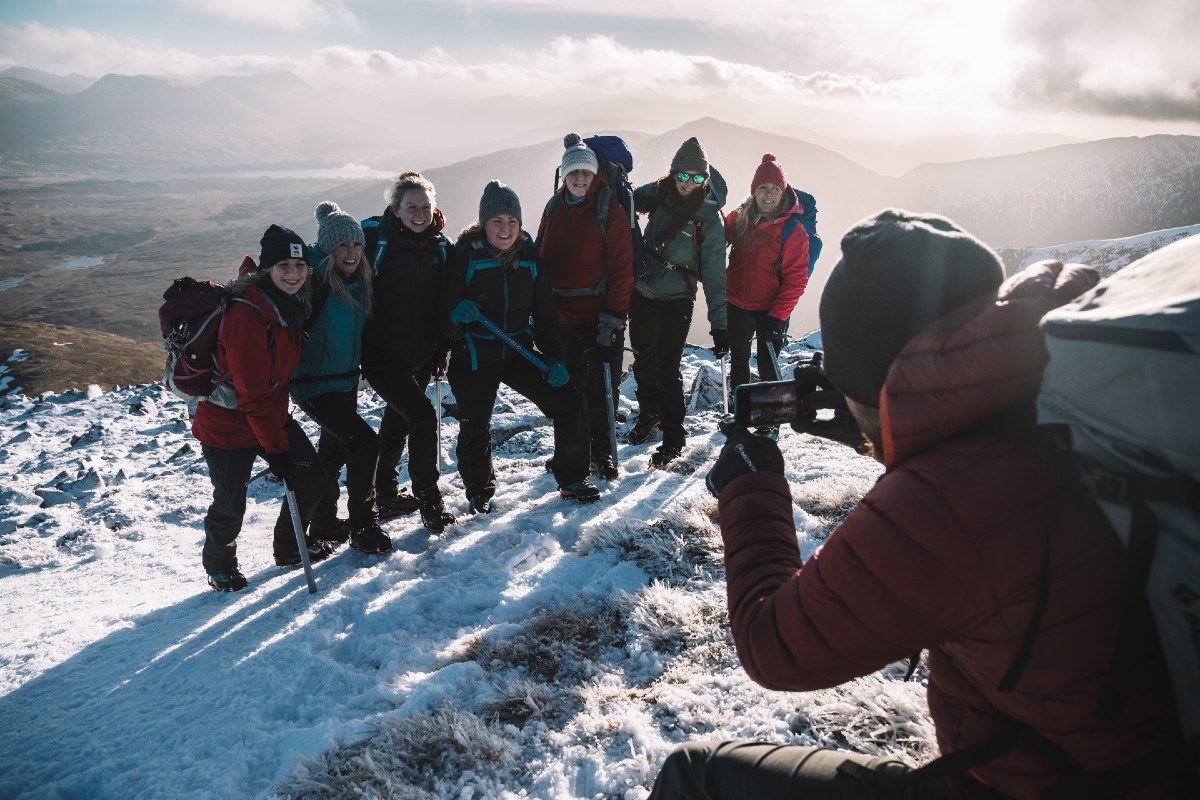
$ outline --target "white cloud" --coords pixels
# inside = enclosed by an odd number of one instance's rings
[[[342,0],[178,0],[179,4],[194,11],[214,17],[238,22],[279,28],[293,31],[332,25],[346,26],[354,30],[360,29],[358,19]]]

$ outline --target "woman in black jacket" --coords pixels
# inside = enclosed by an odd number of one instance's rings
[[[473,513],[491,513],[496,481],[491,458],[490,419],[500,383],[506,384],[535,403],[554,422],[555,454],[550,464],[562,497],[580,502],[593,502],[601,496],[588,477],[588,442],[583,399],[577,390],[569,387],[549,276],[541,265],[531,237],[522,231],[520,201],[512,189],[493,179],[486,187],[480,202],[479,222],[462,231],[457,240],[455,258],[445,275],[442,294],[442,314],[453,342],[448,377],[458,405],[460,432],[456,450],[459,470]],[[483,324],[485,318],[527,351],[525,355]],[[539,358],[549,367],[544,373],[529,357]],[[533,353],[535,342],[541,356]]]
[[[444,270],[454,250],[442,231],[445,225],[432,184],[417,172],[406,169],[397,176],[385,194],[388,205],[382,215],[363,221],[367,255],[373,266],[373,313],[363,334],[363,375],[387,405],[380,427],[380,454],[375,480],[379,519],[386,520],[419,508],[424,526],[437,533],[456,520],[446,509],[438,485],[439,474],[436,413],[425,392],[432,375],[444,363],[446,346],[438,332],[439,293]],[[408,468],[415,498],[399,489],[397,469],[407,437],[410,449]]]

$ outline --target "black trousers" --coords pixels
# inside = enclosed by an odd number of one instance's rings
[[[691,323],[694,299],[666,300],[649,300],[635,291],[631,294],[629,322],[630,344],[634,352],[633,370],[640,416],[660,416],[664,445],[681,447],[685,444],[686,432],[683,426],[685,411],[682,377],[680,371],[683,350]]]
[[[247,502],[247,482],[251,476],[255,459],[266,454],[261,447],[225,449],[202,444],[202,452],[207,464],[213,488],[213,498],[204,521],[205,537],[202,562],[207,574],[232,570],[238,567],[235,541],[241,529]],[[292,483],[300,513],[302,525],[306,528],[324,486],[324,471],[313,447],[296,420],[289,420],[286,425],[289,442],[289,453],[295,467]],[[274,555],[279,556],[297,552],[297,543],[286,498],[282,499],[281,510],[274,527]]]
[[[553,472],[558,485],[565,486],[582,480],[588,473],[588,448],[582,395],[569,384],[559,388],[550,387],[542,372],[521,356],[512,353],[505,361],[480,362],[477,369],[471,370],[470,357],[456,349],[448,370],[448,378],[458,405],[459,419],[459,435],[456,450],[459,471],[468,497],[491,497],[495,495],[496,479],[492,461],[490,423],[499,385],[504,383],[534,403],[554,424]]]
[[[407,418],[388,404],[383,413],[378,434],[380,442],[380,453],[376,472],[375,485],[378,502],[383,502],[394,498],[399,492],[399,465],[402,459],[410,429]],[[418,388],[424,393],[433,377],[432,368],[425,368],[412,374]],[[435,411],[435,447],[437,446],[436,431],[436,408]]]
[[[667,758],[657,778],[649,800],[762,800],[766,798],[785,798],[801,800],[941,800],[947,796],[947,786],[944,780],[906,786],[883,786],[838,772],[838,766],[849,760],[875,771],[890,774],[906,773],[910,769],[901,762],[847,751],[800,746],[787,746],[756,742],[696,742],[681,746]]]
[[[318,444],[318,455],[325,472],[325,488],[313,513],[313,519],[330,524],[337,518],[337,501],[340,493],[339,478],[343,465],[346,469],[349,521],[352,528],[359,528],[376,523],[379,519],[375,503],[375,477],[379,451],[379,439],[374,430],[357,412],[357,389],[344,392],[330,392],[307,399],[299,405],[311,419],[322,428]]]
[[[727,318],[730,354],[730,389],[751,382],[751,376],[749,363],[751,340],[757,336],[757,352],[759,376],[761,381],[772,381],[781,379],[775,368],[775,364],[767,347],[770,328],[769,315],[768,311],[749,311],[738,307],[730,303],[727,307]]]
[[[387,403],[388,410],[404,422],[403,435],[398,429],[395,421],[383,432],[387,417],[381,423],[381,452],[379,462],[390,466],[377,468],[376,476],[380,497],[387,498],[389,489],[396,486],[396,470],[403,447],[403,439],[406,434],[409,446],[409,473],[414,493],[435,487],[440,476],[437,458],[437,424],[435,410],[424,392],[429,380],[427,376],[421,381],[408,362],[380,357],[368,353],[364,355],[362,367],[364,376],[378,395]]]
[[[619,404],[620,360],[624,344],[624,336],[621,332],[615,341],[612,360],[604,360],[595,347],[599,324],[571,324],[559,323],[564,345],[565,364],[571,376],[571,384],[583,394],[587,408],[585,413],[590,444],[590,457],[611,455],[611,446],[604,380],[604,369],[609,370],[612,391],[607,400],[615,411]]]

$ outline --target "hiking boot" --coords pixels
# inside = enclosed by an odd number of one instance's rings
[[[491,497],[479,496],[469,498],[469,509],[471,514],[490,514],[494,509],[493,500]]]
[[[554,468],[554,457],[552,457],[545,462],[544,463],[544,467],[546,472],[553,472]]]
[[[307,549],[310,563],[316,563],[324,560],[332,554],[334,548],[327,542],[309,539]],[[283,554],[275,553],[275,564],[280,567],[291,567],[303,564],[299,550]]]
[[[391,551],[393,545],[392,541],[377,524],[371,524],[354,529],[349,535],[350,547],[364,553],[381,555]]]
[[[213,590],[221,592],[235,592],[246,588],[248,584],[246,579],[242,573],[236,569],[215,573],[208,576],[208,583]]]
[[[650,440],[654,436],[656,431],[660,428],[661,418],[658,414],[649,416],[639,415],[633,427],[627,434],[627,441],[632,444],[640,444]]]
[[[777,441],[779,434],[779,426],[772,425],[770,426],[760,426],[755,431],[756,435],[763,436]]]
[[[422,523],[426,528],[435,533],[440,533],[449,525],[454,524],[457,520],[445,507],[443,499],[439,489],[435,486],[417,493],[417,498],[420,503],[420,512]]]
[[[662,468],[672,461],[680,456],[682,452],[682,447],[664,444],[658,447],[651,457],[650,462],[650,467],[655,468]]]
[[[401,487],[397,494],[385,500],[377,500],[378,515],[380,522],[416,512],[419,508],[419,502],[406,488]]]
[[[326,521],[313,520],[309,526],[309,538],[336,544],[344,544],[352,533],[348,519],[334,519]]]
[[[562,498],[571,500],[581,503],[591,503],[597,501],[601,498],[601,494],[597,487],[592,484],[589,478],[585,477],[580,481],[564,486],[559,487],[560,495]]]
[[[604,455],[591,458],[589,464],[589,472],[607,481],[611,481],[616,480],[619,476],[619,471],[615,465],[611,455]]]

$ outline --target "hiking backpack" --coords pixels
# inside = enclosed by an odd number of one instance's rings
[[[597,220],[602,238],[606,237],[610,197],[614,197],[623,211],[628,214],[633,244],[633,274],[636,283],[646,272],[645,253],[641,227],[634,210],[633,189],[628,177],[633,168],[633,156],[626,143],[618,135],[597,135],[581,140],[596,154],[605,182],[596,197]],[[554,191],[542,214],[543,224],[549,219],[554,207],[559,200],[560,180],[564,177],[560,173],[560,167],[555,168]]]
[[[1050,358],[1038,399],[1038,421],[1055,429],[1070,451],[1078,484],[1093,497],[1129,551],[1123,617],[1098,714],[1103,717],[1119,713],[1127,689],[1137,608],[1142,600],[1149,601],[1170,673],[1183,732],[1194,743],[1200,741],[1200,400],[1200,236],[1193,236],[1153,253],[1120,270],[1072,302],[1045,315],[1041,324]]]
[[[782,269],[782,254],[785,244],[797,225],[803,226],[809,238],[809,251],[808,278],[812,276],[816,262],[822,250],[823,243],[816,231],[816,208],[815,199],[812,195],[794,187],[789,187],[795,197],[797,202],[804,210],[802,214],[789,216],[784,222],[781,237],[780,245],[781,257],[776,263],[776,269]]]
[[[160,328],[164,338],[163,345],[166,355],[163,383],[170,392],[193,406],[203,401],[228,409],[237,409],[237,396],[229,373],[220,369],[216,361],[217,344],[222,321],[230,302],[228,288],[208,281],[197,281],[189,276],[175,280],[163,295],[164,302],[159,311]],[[239,274],[244,275],[255,268],[253,260],[246,256]],[[233,300],[259,308],[248,300],[238,297]],[[272,330],[268,327],[268,347]]]

